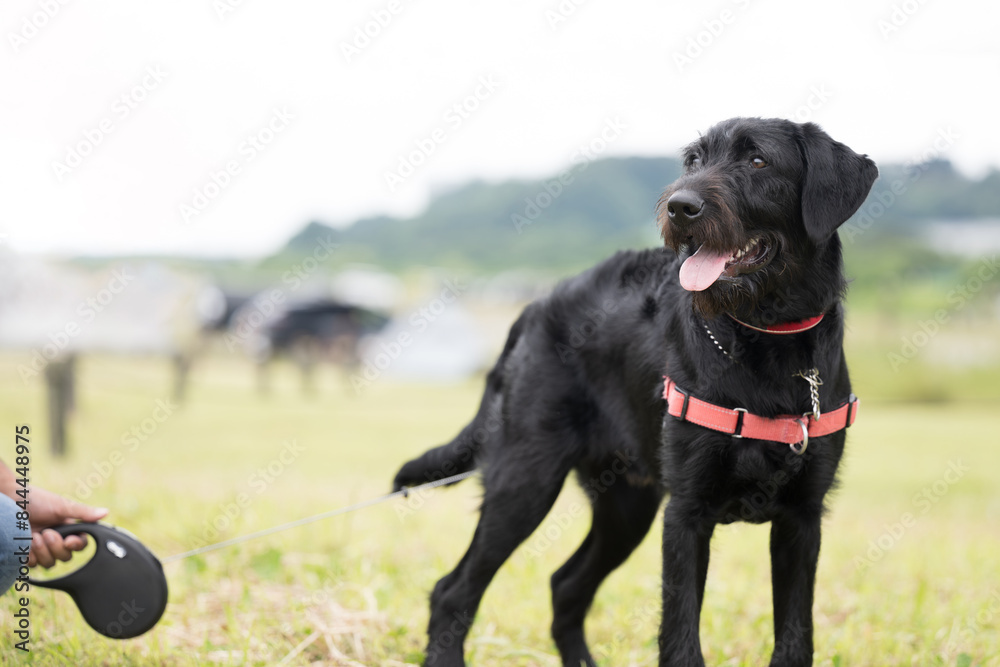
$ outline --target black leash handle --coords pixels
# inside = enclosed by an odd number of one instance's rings
[[[168,588],[160,561],[131,533],[104,523],[75,523],[51,527],[62,536],[88,534],[94,539],[96,547],[93,557],[77,570],[65,576],[48,580],[28,579],[30,585],[64,591],[71,596],[88,624],[97,632],[110,638],[123,639],[139,636],[155,626],[162,616],[167,604]]]

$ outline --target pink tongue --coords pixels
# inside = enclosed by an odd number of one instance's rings
[[[701,291],[706,289],[716,281],[724,270],[731,254],[723,255],[706,250],[703,245],[696,253],[688,258],[682,265],[679,272],[679,279],[682,287],[689,291]]]

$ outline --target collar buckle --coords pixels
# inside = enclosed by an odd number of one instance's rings
[[[685,421],[689,404],[690,398],[690,393],[684,390],[680,387],[675,384],[674,387],[684,398],[680,414],[675,417],[680,421]]]
[[[742,432],[744,417],[748,412],[748,410],[744,408],[734,408],[734,411],[738,413],[736,425],[732,437],[740,439],[744,438],[743,437]]]

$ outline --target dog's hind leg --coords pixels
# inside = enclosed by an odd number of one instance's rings
[[[428,630],[429,637],[425,665],[436,667],[459,667],[464,665],[463,642],[470,628],[484,592],[497,571],[518,546],[534,531],[551,508],[573,463],[570,457],[553,453],[563,448],[550,445],[546,456],[531,457],[532,453],[546,447],[539,444],[518,444],[516,453],[508,451],[505,456],[484,467],[483,473],[485,490],[480,519],[470,546],[456,568],[437,583],[431,596],[431,613]]]
[[[582,665],[589,667],[596,665],[587,647],[584,632],[584,619],[599,586],[609,573],[622,564],[645,537],[656,514],[661,500],[661,494],[655,486],[632,487],[624,477],[620,476],[602,492],[594,491],[592,528],[575,554],[552,576],[551,581],[554,613],[552,633],[564,665],[575,667]]]

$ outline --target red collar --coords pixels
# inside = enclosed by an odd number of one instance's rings
[[[667,401],[668,413],[682,421],[687,421],[740,438],[780,442],[790,445],[795,453],[800,454],[805,451],[809,438],[824,436],[849,427],[854,423],[860,402],[852,393],[845,404],[834,410],[823,414],[818,420],[812,416],[781,416],[773,418],[762,417],[748,412],[744,409],[728,409],[694,397],[680,388],[669,377],[663,376],[665,381],[663,398]]]
[[[825,314],[820,315],[799,321],[776,324],[759,327],[748,324],[730,315],[731,319],[745,327],[758,331],[766,333],[779,334],[792,334],[804,332],[816,326],[823,319]]]

